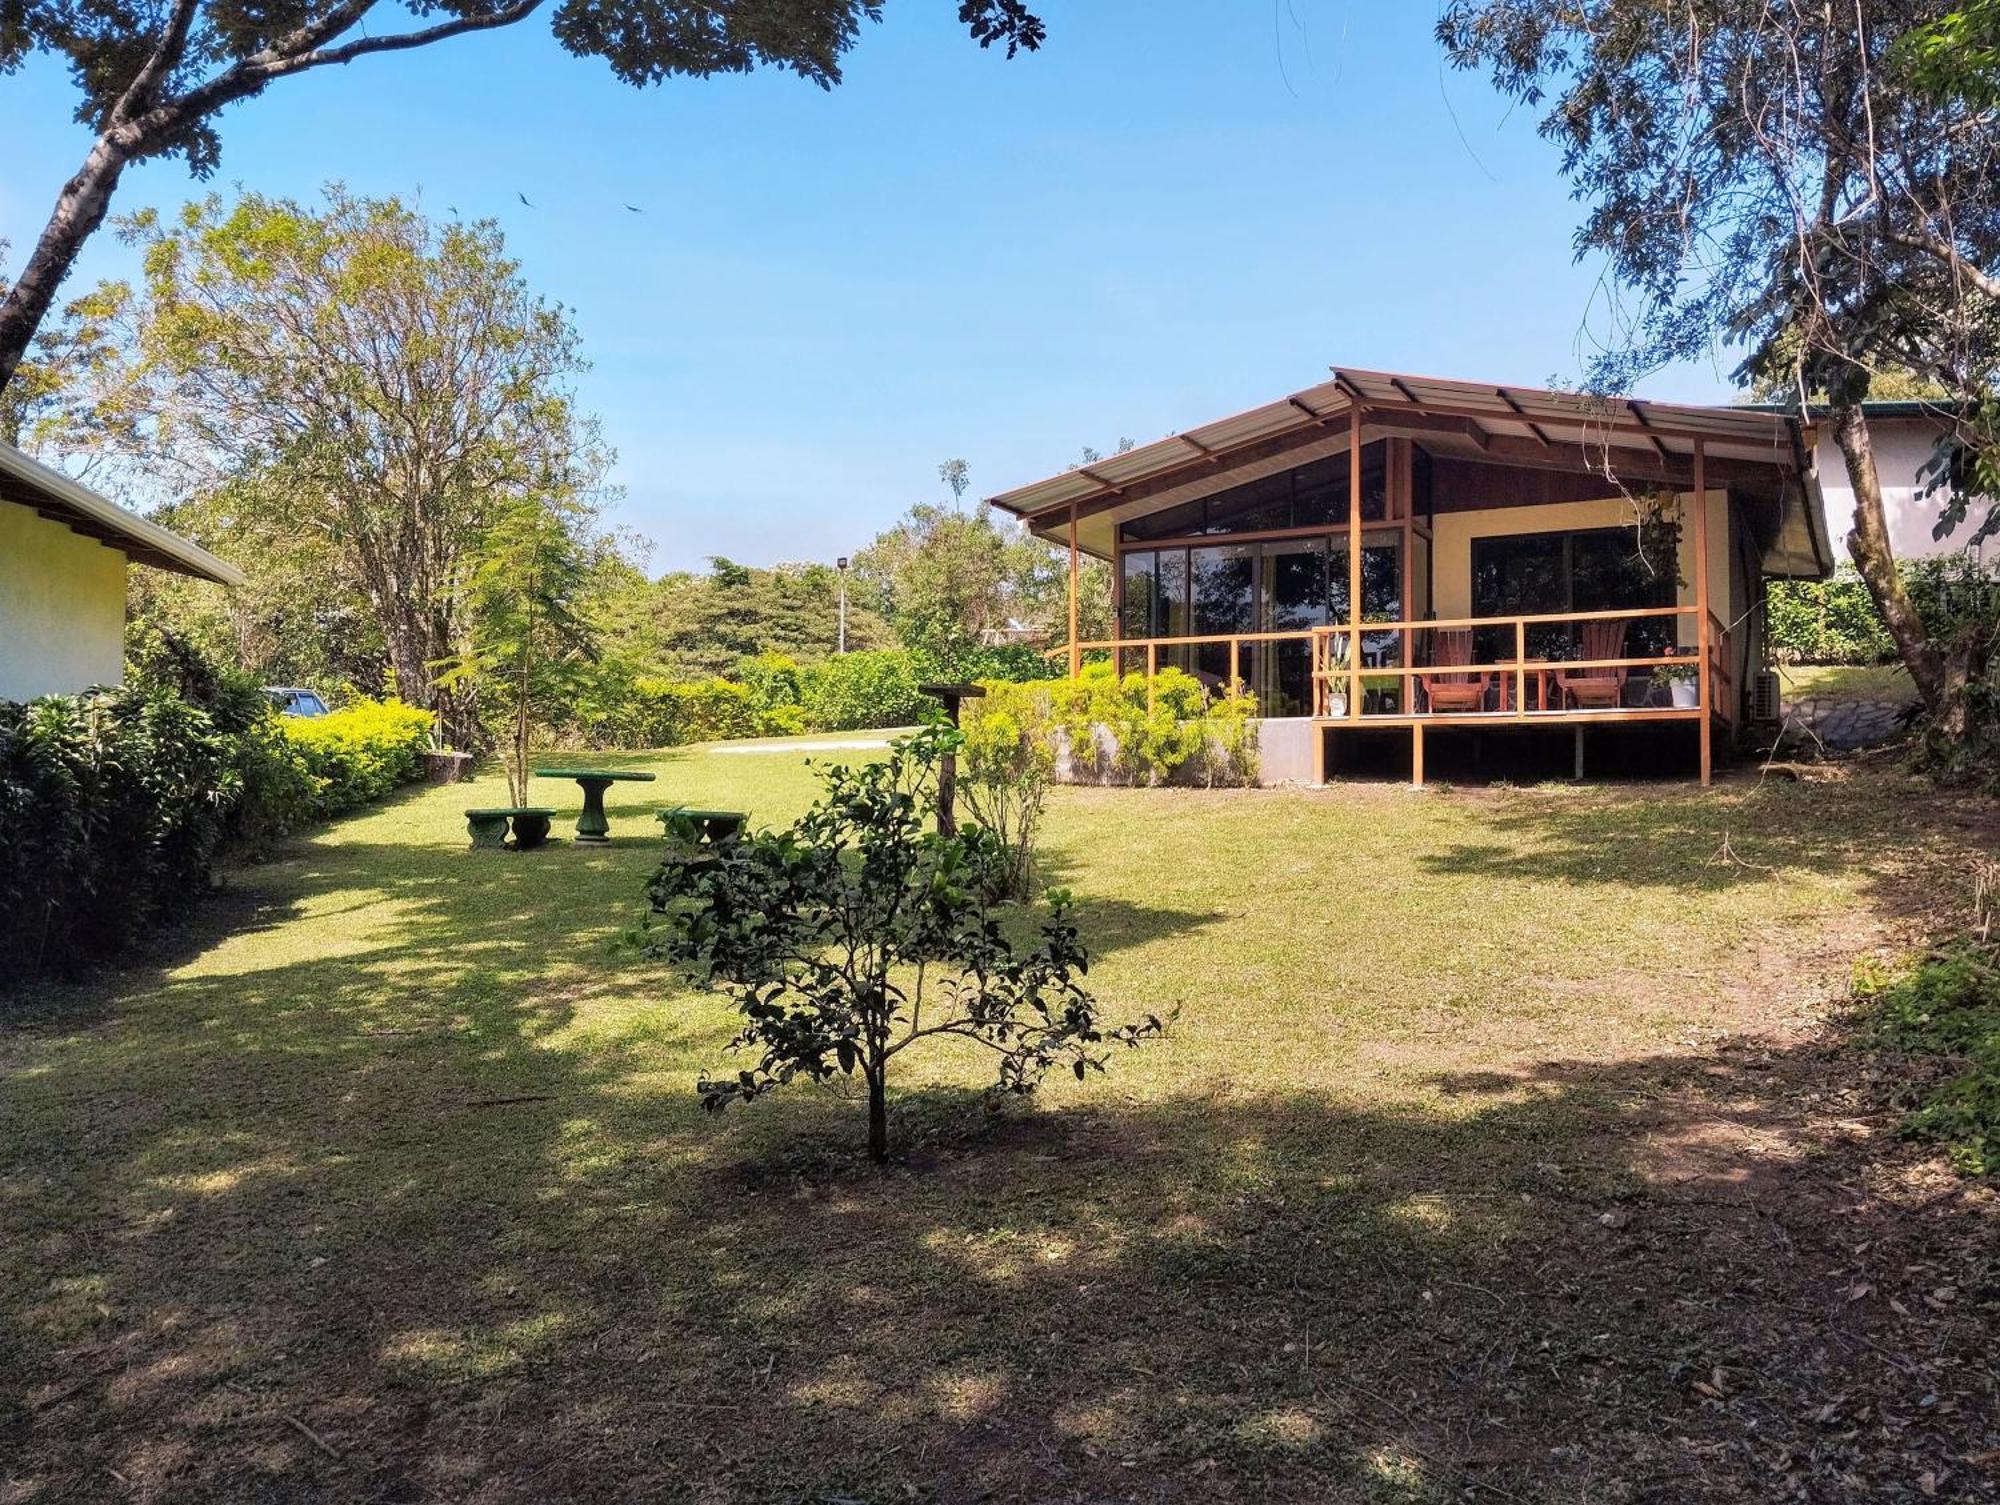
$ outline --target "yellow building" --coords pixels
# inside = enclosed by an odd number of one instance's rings
[[[1767,580],[1824,577],[1833,569],[1809,425],[1770,410],[1647,402],[1340,368],[1328,383],[990,498],[1071,556],[1071,676],[1092,656],[1150,677],[1168,666],[1256,697],[1265,779],[1322,783],[1330,771],[1389,764],[1424,782],[1427,750],[1491,769],[1507,743],[1558,744],[1581,776],[1588,735],[1606,772],[1647,768],[1652,752],[1708,781],[1716,756],[1776,702],[1765,668],[1761,608]],[[1076,595],[1084,555],[1110,563],[1117,611],[1111,640],[1079,641]]]
[[[72,479],[35,462],[14,448],[0,443],[0,699],[20,700],[121,682],[127,569],[134,561],[228,586],[244,583],[241,572],[197,546],[103,498]]]

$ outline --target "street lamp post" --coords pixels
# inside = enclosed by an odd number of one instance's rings
[[[839,602],[838,653],[844,655],[847,650],[847,575],[850,560],[845,555],[837,558],[837,568],[839,575]]]

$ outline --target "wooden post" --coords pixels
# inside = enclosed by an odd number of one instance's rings
[[[956,761],[954,753],[946,752],[939,763],[937,826],[940,835],[948,837],[956,834],[955,805]],[[974,683],[938,683],[919,685],[920,692],[943,702],[949,723],[955,728],[960,725],[960,706],[964,699],[983,697],[987,693],[983,687]]]
[[[1516,651],[1516,688],[1515,713],[1517,717],[1525,717],[1526,712],[1525,693],[1526,678],[1525,623],[1517,619],[1515,625]]]
[[[1155,703],[1155,681],[1158,670],[1157,661],[1157,643],[1149,640],[1146,651],[1146,666],[1148,709],[1149,715],[1153,711]]]
[[[1424,760],[1425,756],[1425,729],[1422,721],[1412,721],[1412,787],[1422,788],[1425,782]]]
[[[1574,779],[1580,783],[1585,775],[1584,727],[1579,724],[1574,727]]]
[[[1082,664],[1079,630],[1080,559],[1078,533],[1079,517],[1077,505],[1072,502],[1069,512],[1068,546],[1069,550],[1068,591],[1069,660],[1070,678],[1079,678]]]
[[[1704,441],[1697,436],[1693,444],[1694,500],[1695,601],[1697,616],[1697,680],[1700,711],[1699,730],[1699,772],[1701,785],[1707,786],[1712,783],[1713,688],[1710,661],[1711,631],[1710,623],[1708,521]]]
[[[1240,683],[1240,656],[1241,640],[1233,637],[1229,641],[1229,675],[1228,688],[1231,695],[1236,694]]]
[[[1347,712],[1349,719],[1358,719],[1361,707],[1361,635],[1360,631],[1362,580],[1362,409],[1350,399],[1350,493],[1348,543],[1349,565],[1349,699]]]

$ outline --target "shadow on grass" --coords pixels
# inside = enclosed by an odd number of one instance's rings
[[[1850,788],[1807,787],[1780,780],[1717,791],[1650,788],[1640,798],[1627,791],[1517,792],[1492,799],[1481,820],[1492,839],[1447,844],[1418,858],[1421,869],[1437,874],[1711,893],[1784,882],[1802,873],[1859,873],[1896,912],[1901,859],[1930,834],[1911,819],[1910,808],[1894,799],[1895,781],[1874,779]],[[1911,784],[1910,799],[1936,800],[1935,790]],[[1989,808],[1977,821],[1990,827],[1994,818]]]
[[[2000,1261],[1990,1197],[1924,1180],[1852,1090],[1852,1061],[1735,1041],[1711,1053],[1441,1074],[1408,1099],[1272,1092],[1128,1100],[1117,1063],[1077,1106],[992,1115],[975,1095],[932,1090],[897,1095],[898,1165],[877,1173],[858,1159],[859,1110],[837,1092],[800,1089],[721,1120],[702,1117],[689,1088],[735,1024],[719,1001],[678,994],[614,939],[636,917],[655,842],[474,854],[450,844],[309,843],[245,881],[254,924],[298,930],[297,953],[243,966],[218,925],[199,975],[164,967],[105,980],[129,1001],[105,1026],[67,1033],[59,1013],[0,1056],[0,1502],[59,1500],[1356,1501],[1728,1501],[1877,1495],[1988,1499],[1975,1459],[1999,1445],[1989,1341]],[[1520,844],[1511,856],[1469,845],[1434,860],[1502,875],[1655,886],[1772,881],[1702,867],[1731,808],[1693,797],[1654,804],[1496,800],[1490,816]],[[1743,851],[1773,868],[1877,862],[1895,812],[1777,798]],[[1086,933],[1101,950],[1208,931],[1219,915],[1086,902]]]
[[[457,933],[471,957],[412,968],[361,938],[349,955],[166,985],[156,1012],[44,1052],[5,1083],[5,1314],[16,1397],[0,1417],[4,1499],[457,1500],[1747,1500],[1917,1479],[1981,1499],[1965,1460],[1996,1441],[1987,1335],[2000,1249],[1976,1199],[1906,1189],[1876,1141],[1844,1132],[1822,1054],[1730,1045],[1708,1060],[1662,1057],[1439,1078],[1431,1105],[1301,1094],[1120,1102],[1116,1071],[1082,1107],[995,1116],[969,1093],[906,1092],[895,1103],[902,1163],[878,1173],[857,1159],[858,1112],[835,1092],[799,1091],[715,1122],[692,1105],[685,1063],[712,1054],[727,1023],[712,1010],[664,1002],[650,1031],[580,1036],[576,1007],[609,981],[521,950],[499,910]]]

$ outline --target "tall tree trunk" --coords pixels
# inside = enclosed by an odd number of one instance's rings
[[[1954,741],[1963,733],[1964,657],[1955,653],[1950,660],[1933,644],[1897,570],[1889,535],[1881,485],[1866,419],[1858,400],[1841,404],[1834,412],[1834,438],[1843,455],[1854,498],[1853,526],[1846,540],[1848,550],[1938,731]]]
[[[409,704],[433,711],[437,719],[439,736],[446,746],[459,750],[480,751],[481,730],[478,716],[476,692],[469,686],[443,687],[436,684],[436,664],[447,658],[453,649],[446,629],[427,604],[405,600],[401,595],[386,595],[370,589],[369,596],[381,625],[397,696]]]
[[[121,174],[133,157],[135,144],[122,127],[98,137],[80,170],[64,185],[51,215],[19,277],[0,303],[0,388],[4,388],[17,371],[41,323],[50,310],[84,243],[102,224]]]

